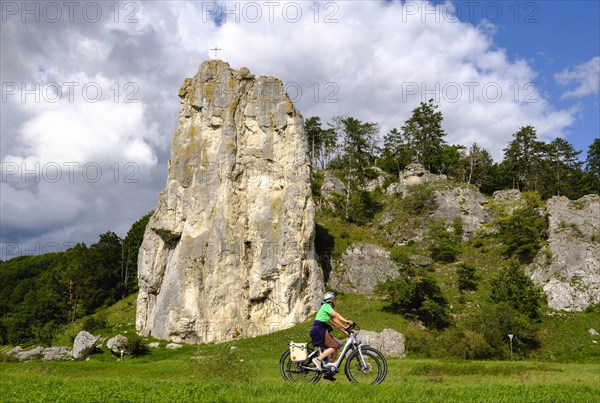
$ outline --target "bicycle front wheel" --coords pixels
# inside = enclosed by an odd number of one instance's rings
[[[308,351],[308,356],[307,360],[300,362],[291,361],[289,350],[284,351],[280,360],[280,371],[283,378],[287,381],[297,382],[314,383],[318,382],[321,377],[321,372],[317,371],[315,366],[312,362],[313,354],[313,350],[309,348]]]
[[[354,350],[347,359],[345,367],[345,373],[350,382],[356,383],[375,384],[381,383],[385,378],[387,374],[387,362],[383,354],[373,347],[365,346]]]

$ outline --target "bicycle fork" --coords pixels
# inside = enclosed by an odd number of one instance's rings
[[[358,345],[358,353],[360,360],[360,370],[364,372],[370,369],[368,364],[366,362],[362,353],[362,350],[361,345]]]

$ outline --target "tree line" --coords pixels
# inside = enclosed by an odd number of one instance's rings
[[[81,242],[64,252],[49,253],[36,256],[21,256],[0,263],[0,344],[19,344],[35,342],[50,345],[60,326],[94,313],[98,308],[110,306],[119,300],[137,291],[137,255],[143,239],[145,228],[152,213],[149,213],[133,224],[123,240],[113,232],[108,232],[99,236],[99,241],[88,246]]]
[[[600,193],[600,138],[596,137],[589,147],[585,160],[581,161],[579,152],[564,138],[556,138],[549,143],[539,139],[535,127],[527,125],[519,129],[505,148],[502,161],[494,162],[490,152],[476,143],[469,146],[448,144],[446,140],[447,133],[443,129],[443,114],[432,101],[421,102],[399,129],[395,127],[380,140],[378,123],[363,122],[353,117],[344,116],[336,117],[324,128],[320,118],[315,116],[307,119],[305,125],[312,164],[314,168],[338,170],[346,181],[348,207],[353,192],[361,188],[361,184],[370,177],[368,170],[377,167],[390,174],[399,175],[410,163],[420,163],[432,173],[443,174],[456,181],[477,186],[483,193],[490,194],[497,190],[513,188],[525,191],[536,191],[545,199],[557,195],[576,199],[586,194]]]

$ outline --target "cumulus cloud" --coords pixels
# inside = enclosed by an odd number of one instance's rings
[[[593,94],[598,94],[600,90],[600,57],[597,56],[584,63],[578,65],[570,69],[566,69],[556,74],[555,75],[555,80],[560,84],[564,86],[575,85],[574,89],[567,91],[562,94],[562,98],[578,98]]]
[[[316,115],[326,122],[340,114],[380,123],[382,136],[392,128],[401,126],[419,102],[433,98],[441,106],[449,142],[467,145],[476,142],[490,150],[496,159],[519,126],[534,124],[541,136],[555,137],[571,124],[577,111],[554,108],[536,83],[536,72],[525,60],[511,59],[505,50],[497,47],[489,23],[475,25],[458,21],[451,6],[423,2],[377,1],[335,2],[118,2],[120,13],[116,16],[114,3],[101,3],[103,18],[93,22],[76,13],[74,20],[22,22],[20,16],[8,15],[2,26],[1,44],[4,56],[1,62],[3,83],[16,84],[17,88],[9,87],[7,102],[2,102],[2,129],[0,159],[3,163],[1,242],[95,241],[98,234],[107,230],[125,231],[131,223],[155,206],[157,193],[164,187],[171,135],[176,126],[179,103],[177,92],[184,78],[193,75],[202,61],[214,56],[210,49],[220,47],[218,57],[229,62],[234,69],[247,65],[254,74],[278,76],[305,117]],[[572,93],[591,91],[589,64],[559,74],[558,80],[579,85]],[[58,102],[48,102],[54,93],[47,83],[79,83],[70,92],[67,88]],[[38,84],[49,91],[37,103],[29,94],[23,99],[22,82],[28,90]],[[68,162],[79,162],[71,182]],[[57,169],[56,163],[64,174],[59,181],[50,180]],[[39,172],[22,175],[22,165]],[[102,96],[96,97],[92,83],[102,88]],[[101,178],[95,181],[97,167],[102,169]],[[124,102],[127,96],[138,102]]]

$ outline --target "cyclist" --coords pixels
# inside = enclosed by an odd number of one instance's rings
[[[345,334],[348,335],[342,322],[346,322],[349,326],[353,322],[346,319],[334,310],[336,297],[334,292],[327,292],[324,296],[319,310],[316,315],[313,325],[310,331],[313,346],[323,346],[326,348],[319,357],[313,359],[313,362],[321,372],[323,369],[323,360],[331,355],[331,362],[335,361],[338,351],[342,344],[339,340],[335,339],[330,333],[333,329],[330,324],[332,324],[339,329]],[[326,375],[324,379],[335,380],[332,375]]]

